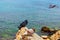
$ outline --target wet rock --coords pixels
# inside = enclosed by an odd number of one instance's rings
[[[47,27],[45,26],[41,28],[41,32],[49,32],[51,30]]]

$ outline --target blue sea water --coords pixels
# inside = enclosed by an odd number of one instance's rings
[[[3,34],[9,34],[10,35],[11,34],[12,35],[14,32],[17,32],[18,28],[17,28],[21,22],[23,22],[26,18],[29,22],[27,26],[28,28],[31,28],[33,27],[37,29],[40,29],[42,26],[47,26],[51,28],[54,28],[54,27],[59,28],[60,27],[60,0],[53,0],[53,1],[52,0],[0,0],[0,34],[4,35]],[[55,8],[49,8],[49,5],[53,4],[57,6]],[[4,33],[2,34],[2,33]]]

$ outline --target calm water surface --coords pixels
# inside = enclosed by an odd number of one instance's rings
[[[29,28],[33,27],[37,29],[38,29],[37,32],[42,26],[47,26],[51,28],[55,28],[53,27],[59,28],[60,26],[60,0],[52,0],[54,1],[50,0],[0,0],[0,35],[4,36],[2,37],[15,36],[12,34],[15,34],[17,32],[18,28],[16,27],[18,27],[20,23],[26,19],[30,22],[28,23],[27,27]],[[49,4],[50,6],[52,4],[54,4],[58,7],[53,8],[49,8]],[[7,36],[7,34],[8,34],[8,35]]]

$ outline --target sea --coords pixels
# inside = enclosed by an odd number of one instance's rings
[[[28,25],[25,27],[28,27],[30,29],[31,28],[35,28],[36,29],[36,33],[39,32],[40,32],[40,30],[43,26],[47,26],[47,27],[56,29],[60,29],[60,1],[59,3],[60,0],[52,0],[54,1],[50,0],[0,0],[0,39],[3,40],[8,40],[6,39],[12,40],[13,38],[13,36],[14,38],[17,31],[18,31],[18,27],[20,24],[21,23],[25,20],[28,20]],[[57,6],[53,8],[49,8],[50,5],[55,5]]]

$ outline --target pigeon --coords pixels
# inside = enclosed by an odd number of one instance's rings
[[[28,24],[28,20],[26,20],[22,22],[18,27],[20,30],[23,26],[24,27]]]
[[[57,6],[55,5],[50,5],[49,8],[55,8]]]

